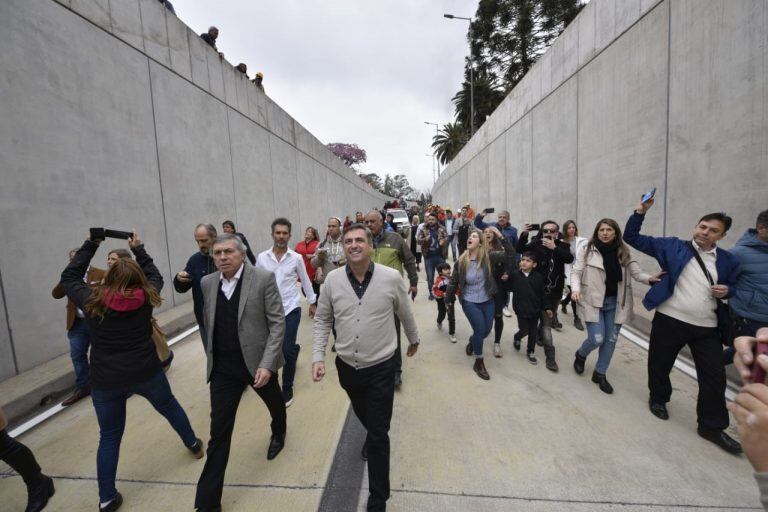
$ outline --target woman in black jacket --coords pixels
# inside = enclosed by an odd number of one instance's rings
[[[483,229],[483,235],[492,259],[492,271],[496,284],[497,291],[494,297],[494,356],[498,358],[502,357],[500,341],[504,326],[503,310],[506,306],[508,293],[506,284],[510,273],[514,271],[515,250],[511,242],[505,238],[496,227],[490,226]]]
[[[128,243],[137,260],[119,259],[110,267],[101,285],[91,288],[82,280],[101,240],[86,240],[62,274],[61,281],[69,298],[85,314],[85,321],[91,335],[90,370],[92,398],[100,429],[100,437],[97,455],[97,471],[101,511],[115,511],[122,505],[122,497],[115,487],[115,482],[120,445],[126,418],[126,400],[132,394],[142,395],[166,418],[196,459],[204,456],[202,441],[196,437],[185,412],[172,393],[152,342],[152,310],[161,304],[160,291],[163,285],[162,277],[134,231]]]

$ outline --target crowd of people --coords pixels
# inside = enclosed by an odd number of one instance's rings
[[[104,236],[97,231],[73,251],[52,296],[68,298],[66,324],[76,379],[75,390],[63,403],[66,407],[90,394],[100,429],[97,463],[100,511],[115,511],[123,502],[115,484],[121,440],[126,423],[126,399],[135,394],[146,398],[166,419],[192,457],[206,460],[197,486],[194,507],[204,512],[220,509],[236,414],[244,390],[250,386],[264,402],[272,418],[267,460],[277,457],[286,443],[287,409],[294,403],[294,382],[300,346],[297,339],[303,293],[313,322],[312,380],[319,381],[325,376],[325,355],[331,337],[339,381],[367,433],[360,456],[369,462],[369,510],[385,510],[389,493],[389,433],[395,390],[402,385],[401,329],[406,332],[408,357],[417,354],[420,338],[411,303],[417,297],[420,267],[424,265],[428,299],[436,304],[438,330],[448,320],[448,341],[457,343],[455,304],[458,300],[472,332],[464,349],[478,378],[491,380],[484,356],[484,342],[493,330],[493,356],[501,359],[505,318],[516,315],[517,329],[510,341],[517,352],[526,339],[525,360],[536,365],[536,346],[542,346],[547,370],[558,372],[553,332],[563,328],[557,317],[571,304],[575,326],[586,335],[573,357],[573,370],[581,376],[591,352],[598,352],[591,379],[603,393],[614,393],[607,376],[621,326],[631,321],[634,312],[632,279],[649,287],[642,304],[654,312],[648,360],[649,411],[666,421],[671,393],[670,373],[679,351],[687,344],[696,366],[699,389],[697,408],[699,436],[736,455],[743,446],[724,431],[729,426],[728,406],[736,418],[744,449],[757,471],[761,489],[768,490],[768,388],[761,382],[750,383],[731,405],[725,404],[725,366],[733,362],[748,384],[755,365],[768,369],[768,355],[753,356],[753,344],[768,341],[768,210],[759,213],[756,224],[728,251],[717,246],[731,227],[731,218],[721,212],[702,215],[688,240],[642,235],[642,224],[654,201],[650,199],[636,205],[623,230],[615,219],[599,219],[589,237],[580,237],[575,221],[524,224],[520,232],[510,224],[510,213],[487,208],[475,214],[469,203],[454,213],[438,206],[409,209],[410,230],[394,231],[384,209],[355,213],[355,220],[329,217],[323,238],[315,226],[306,227],[300,240],[291,248],[293,222],[280,216],[270,224],[272,247],[254,254],[247,239],[229,219],[221,224],[221,235],[214,225],[201,222],[192,233],[198,248],[172,280],[178,293],[192,292],[194,312],[207,360],[206,377],[210,387],[211,421],[207,451],[164,376],[174,357],[151,312],[160,305],[163,279],[135,230],[128,238],[128,248],[109,251],[105,270],[91,265]],[[54,481],[43,473],[30,450],[7,434],[0,414],[0,456],[22,475],[29,491],[29,510],[42,510],[54,490]],[[633,257],[633,249],[654,258],[662,271],[645,272]]]

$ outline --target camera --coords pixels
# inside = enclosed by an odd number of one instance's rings
[[[104,228],[90,228],[90,239],[93,241],[102,241],[106,238],[111,238],[122,239],[129,240],[132,236],[132,232],[108,229]]]

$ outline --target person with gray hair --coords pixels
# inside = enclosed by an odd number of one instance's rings
[[[203,310],[204,304],[201,283],[203,277],[215,271],[215,265],[210,253],[217,234],[216,228],[211,224],[200,223],[195,227],[194,238],[200,250],[189,258],[184,269],[176,274],[173,280],[174,289],[179,293],[186,293],[191,287],[193,296],[194,314],[200,330],[201,338],[205,344],[206,335],[203,319]]]
[[[217,51],[216,40],[218,38],[219,32],[218,28],[214,26],[210,26],[208,31],[200,35],[201,39],[202,39],[210,46]]]

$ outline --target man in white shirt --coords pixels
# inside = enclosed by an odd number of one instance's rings
[[[301,346],[296,341],[301,315],[300,299],[297,282],[300,281],[309,305],[309,317],[314,317],[316,306],[316,297],[302,258],[299,254],[289,248],[288,243],[291,236],[291,222],[285,218],[276,218],[271,225],[271,232],[273,240],[273,247],[260,253],[257,258],[256,266],[274,273],[282,300],[285,316],[285,335],[283,345],[283,353],[285,360],[282,391],[287,408],[293,403],[293,386],[296,369],[296,363]]]

